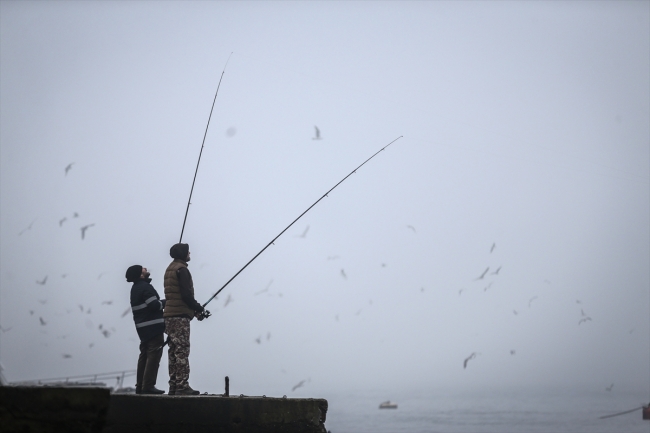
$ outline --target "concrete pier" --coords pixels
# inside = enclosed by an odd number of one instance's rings
[[[133,432],[186,433],[234,433],[238,432],[257,433],[326,433],[325,422],[328,405],[326,399],[295,399],[272,397],[231,396],[211,395],[186,396],[110,394],[108,388],[34,387],[20,387],[6,386],[0,388],[0,432],[93,433],[129,433]]]
[[[327,409],[327,401],[323,399],[296,399],[265,397],[231,396],[227,397],[206,395],[196,396],[144,396],[116,394],[112,396],[103,433],[155,432],[168,433],[228,433],[232,432],[263,433],[269,432],[286,433],[326,433],[324,425]]]

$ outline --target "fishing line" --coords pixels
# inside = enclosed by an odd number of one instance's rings
[[[324,198],[339,185],[374,157],[403,136],[400,136],[386,145],[362,163],[324,194],[315,202],[310,206],[274,238],[234,275],[206,302],[203,304],[203,308],[210,302],[235,278],[251,263],[271,245],[296,222],[319,202]]]
[[[179,243],[181,243],[185,225],[189,209],[191,203],[191,199],[194,187],[202,153],[210,122],[216,100],[222,79],[226,68],[230,58],[233,52],[231,52],[223,69],[218,85],[210,112],[204,135],[196,167],[191,189],[187,205],[182,228],[180,236]]]

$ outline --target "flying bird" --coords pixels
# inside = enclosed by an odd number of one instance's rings
[[[43,326],[45,326],[47,323],[44,321],[42,317],[39,317],[40,323]]]
[[[85,311],[84,310],[82,305],[81,304],[77,305],[79,306],[81,312]]]
[[[514,350],[510,350],[510,354],[513,355],[517,354],[516,353],[516,351]]]
[[[80,215],[76,212],[74,212],[73,217],[74,218],[78,218],[79,216]]]
[[[63,358],[68,359],[72,357],[71,355],[67,354],[63,354]]]
[[[108,338],[110,336],[110,332],[107,330],[105,329],[100,332],[105,336],[103,337]]]
[[[67,220],[67,217],[65,217],[63,218],[59,221],[60,228],[61,227],[63,223]]]
[[[6,332],[7,332],[12,329],[12,327],[6,328],[4,328],[0,327],[0,329],[3,333]]]
[[[478,280],[483,279],[489,270],[489,267],[487,267],[485,271],[477,278],[474,280]]]
[[[407,228],[411,229],[414,233],[416,233],[416,229],[411,225],[407,225]]]
[[[271,336],[271,334],[269,331],[267,334],[267,341],[269,341]]]
[[[43,305],[47,303],[47,300],[39,300],[37,301]]]
[[[36,283],[40,285],[45,285],[47,280],[48,276],[45,276],[43,280],[39,281],[37,279]]]
[[[72,167],[72,165],[75,163],[73,162],[69,164],[65,167],[65,175],[66,177],[68,173]]]
[[[513,310],[513,313],[516,315],[518,315],[518,312],[515,310]]]
[[[606,387],[606,391],[611,391],[614,385],[613,382],[610,386]]]
[[[305,381],[306,380],[302,380],[292,388],[292,391],[294,391],[298,388],[304,385]]]
[[[261,344],[261,336],[259,336],[254,340],[258,343],[256,344]]]
[[[586,317],[582,319],[581,319],[578,324],[580,325],[581,323],[589,321],[593,321],[592,320],[590,317]]]
[[[484,291],[486,291],[490,288],[493,283],[491,281],[484,289]]]
[[[265,289],[262,290],[257,292],[254,294],[255,296],[262,293],[267,292],[269,288],[273,281],[274,280],[270,280],[270,281]]]
[[[530,298],[528,306],[530,307],[528,308],[530,308],[532,301],[538,298],[537,296],[533,296],[535,297]]]
[[[227,300],[225,301],[224,308],[230,303],[232,302],[232,299],[230,294],[229,293]]]
[[[131,307],[129,307],[122,313],[121,318],[123,318],[132,310]]]
[[[334,256],[328,256],[327,258],[328,262],[330,260],[335,260],[340,258],[340,256],[336,255]]]
[[[310,226],[308,224],[306,228],[304,231],[301,235],[296,236],[296,237],[305,238]]]
[[[466,369],[467,365],[469,361],[469,360],[474,359],[477,355],[476,351],[475,353],[474,351],[471,355],[464,360],[463,365],[464,369]]]
[[[82,227],[81,228],[81,234],[82,240],[85,239],[85,233],[87,229],[95,225],[94,222],[93,224],[89,224]]]
[[[496,271],[490,274],[491,275],[498,275],[499,272],[502,266],[499,266]]]
[[[344,270],[345,269],[341,269],[341,274],[343,278],[347,279],[347,276]]]
[[[104,301],[100,304],[103,305],[111,305],[113,301],[111,300],[107,301]]]
[[[490,252],[491,254],[494,250],[496,246],[496,245],[494,242],[492,246],[491,247]]]
[[[28,227],[24,229],[18,234],[19,236],[23,234],[26,231],[31,229],[33,225],[36,220],[35,220],[33,221],[32,222]]]
[[[319,140],[321,139],[320,135],[320,131],[318,127],[317,126],[313,126],[315,127],[315,137],[311,138],[314,140]]]

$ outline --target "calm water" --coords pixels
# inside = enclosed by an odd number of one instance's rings
[[[598,417],[632,409],[648,403],[648,392],[631,393],[599,391],[544,391],[534,390],[506,391],[501,390],[490,392],[482,391],[458,392],[406,392],[390,395],[384,391],[368,391],[322,395],[330,403],[325,427],[333,433],[396,433],[400,432],[417,433],[509,433],[546,432],[587,433],[650,433],[650,421],[642,420],[641,409],[629,414],[602,420]],[[398,410],[378,409],[379,404],[387,399],[399,404]]]

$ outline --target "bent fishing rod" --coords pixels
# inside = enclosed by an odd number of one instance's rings
[[[204,135],[196,167],[191,189],[187,205],[184,219],[179,241],[181,244],[185,225],[188,214],[189,208],[191,203],[191,199],[194,187],[202,153],[210,122],[212,114],[218,93],[223,76],[232,52],[231,52],[228,58],[221,75],[210,112]]]
[[[310,206],[274,238],[234,275],[206,302],[201,306],[205,307],[210,302],[232,281],[249,265],[270,246],[297,221],[304,215],[338,186],[374,157],[403,136],[400,136],[386,145],[362,163],[324,194],[315,202]]]

